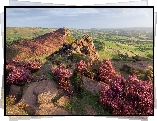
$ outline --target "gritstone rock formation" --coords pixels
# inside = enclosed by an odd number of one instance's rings
[[[85,35],[80,39],[79,39],[74,42],[70,44],[63,43],[63,47],[58,50],[60,51],[57,51],[51,55],[49,56],[53,56],[55,54],[63,56],[70,56],[70,55],[75,53],[80,54],[86,55],[90,57],[92,60],[96,60],[99,59],[98,53],[96,52],[94,44],[91,38],[87,33],[86,35]]]

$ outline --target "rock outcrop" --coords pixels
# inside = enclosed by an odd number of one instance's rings
[[[29,114],[34,115],[37,109],[39,109],[37,103],[38,105],[38,101],[40,102],[41,100],[39,101],[39,95],[43,94],[41,93],[49,92],[51,93],[51,97],[50,97],[51,99],[55,97],[58,92],[56,83],[52,81],[46,80],[42,80],[44,81],[36,82],[35,82],[29,85],[29,86],[23,93],[23,97],[22,95],[21,101],[25,101],[24,102],[30,106],[26,108],[26,110],[28,113]]]
[[[77,40],[70,44],[63,43],[63,47],[58,50],[60,51],[57,51],[49,56],[53,56],[55,54],[62,56],[70,56],[70,55],[75,53],[82,54],[89,56],[92,60],[96,60],[99,59],[98,53],[96,52],[94,44],[90,36],[86,34],[87,35],[85,35],[80,39]]]

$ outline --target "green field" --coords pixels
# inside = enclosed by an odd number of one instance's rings
[[[55,29],[44,28],[36,27],[21,27],[23,28],[17,27],[7,27],[6,30],[6,44],[8,45],[15,44],[13,43],[18,42],[24,40],[32,40],[39,36],[43,35],[47,33],[53,32]]]

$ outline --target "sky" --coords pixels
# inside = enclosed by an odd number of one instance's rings
[[[61,5],[66,5],[64,4],[59,4],[47,3],[33,2],[23,1],[13,0],[9,0],[10,7],[11,6],[22,6],[20,5],[27,6],[42,6],[40,5],[45,6],[51,6],[54,5],[52,6]],[[111,3],[113,2],[108,3],[108,2],[105,4],[94,4],[96,5],[111,6],[147,6],[147,0],[144,0],[140,1],[136,1],[124,2],[120,2],[116,1],[116,3]],[[92,4],[92,0],[90,3]],[[72,4],[74,3],[69,2]],[[74,1],[75,4],[74,5],[77,3],[75,2]],[[89,5],[89,2],[88,3]]]
[[[135,27],[152,27],[153,25],[153,9],[151,8],[7,8],[6,11],[6,26],[9,27],[30,27],[59,28],[65,27],[68,28],[80,28],[84,29],[97,28],[114,28]]]

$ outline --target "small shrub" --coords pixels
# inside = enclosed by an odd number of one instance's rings
[[[81,97],[81,95],[84,90],[83,83],[81,75],[81,73],[76,70],[74,70],[73,74],[70,79],[71,81],[71,83],[73,87],[75,94],[76,94]]]
[[[85,61],[82,60],[76,64],[76,70],[82,74],[87,70],[87,63],[86,65]]]
[[[12,72],[16,67],[12,65],[8,64],[6,66],[6,76],[8,76],[10,72]]]
[[[71,36],[66,36],[66,40],[68,41],[65,41],[69,44],[72,44],[70,43],[74,42],[75,39]]]
[[[86,74],[84,73],[87,72],[87,63],[86,65],[85,61],[81,60],[80,62],[76,63],[75,68],[75,69],[71,78],[70,79],[73,86],[74,90],[77,95],[81,97],[82,95],[82,93],[84,90],[83,84],[82,75]]]
[[[18,67],[16,68],[8,75],[7,80],[7,84],[13,84],[11,83],[18,85],[22,85],[31,81],[32,79],[31,74],[30,76],[30,71],[28,70],[23,67]]]
[[[150,82],[153,82],[153,67],[151,66],[149,66],[146,71],[145,74],[145,79]]]
[[[88,66],[90,73],[91,71],[91,76],[96,80],[98,81],[99,79],[98,80],[99,73],[99,69],[102,64],[102,61],[96,60],[95,61],[94,60],[89,68]]]
[[[73,92],[70,82],[68,81],[72,74],[70,70],[68,69],[62,68],[64,67],[60,67],[58,68],[57,68],[52,71],[52,75],[58,80],[59,88],[63,89],[68,95],[72,95]]]
[[[107,83],[109,83],[111,79],[115,77],[117,74],[115,70],[112,65],[111,61],[110,60],[106,60],[104,64],[100,67],[99,68],[99,72],[98,70],[99,76],[98,76],[100,80],[101,81]]]
[[[39,70],[41,66],[41,63],[37,61],[29,61],[25,63],[24,66],[25,68],[31,71],[31,73],[33,73]]]
[[[81,54],[75,53],[71,54],[68,58],[69,59],[73,62],[77,63],[81,61],[82,60],[86,62],[90,62],[91,60],[91,58],[89,56]]]

